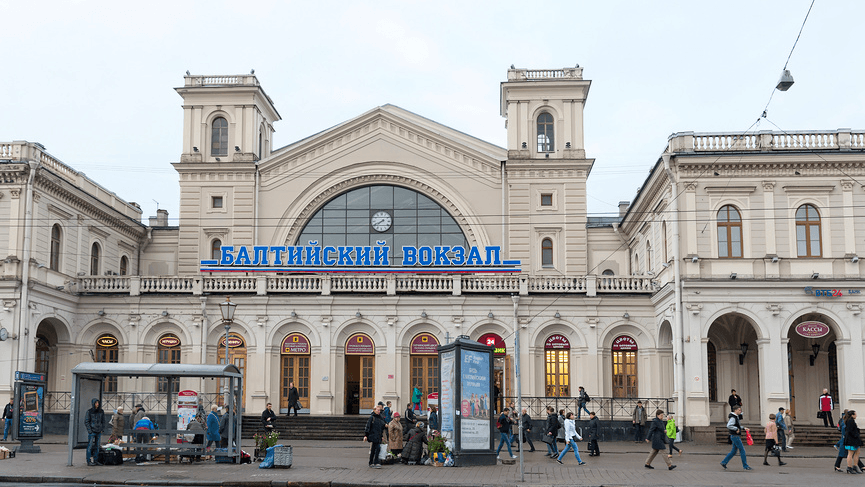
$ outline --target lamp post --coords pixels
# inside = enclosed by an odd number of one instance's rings
[[[225,330],[224,344],[225,346],[225,365],[227,366],[229,362],[229,334],[232,321],[237,305],[230,301],[230,296],[226,296],[225,302],[219,304],[220,309]],[[230,404],[229,399],[228,381],[224,379],[225,389],[224,387],[225,402],[226,406]]]

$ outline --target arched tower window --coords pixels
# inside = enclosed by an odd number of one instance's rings
[[[60,224],[54,224],[52,228],[51,235],[50,258],[50,270],[59,271],[60,265],[60,257],[62,245],[62,236]]]
[[[212,121],[211,138],[211,156],[227,156],[228,152],[228,123],[226,119],[222,117],[217,117]]]
[[[647,272],[652,271],[652,249],[650,241],[647,240],[646,245],[646,270]]]
[[[796,212],[796,223],[797,255],[800,257],[821,257],[821,225],[819,212],[814,205],[806,204],[799,207]]]
[[[211,244],[211,259],[215,260],[219,260],[221,257],[221,239],[214,239]]]
[[[94,275],[99,275],[100,267],[100,248],[98,244],[94,242],[91,247],[90,264],[90,274],[96,276]]]
[[[120,260],[119,271],[119,275],[124,276],[128,274],[129,270],[129,261],[128,257],[124,256],[122,256]]]
[[[546,238],[542,240],[541,249],[542,267],[548,268],[553,266],[553,243],[550,238]]]
[[[554,124],[552,115],[546,112],[539,114],[537,121],[537,152],[554,152]]]
[[[739,211],[734,207],[730,205],[725,205],[718,211],[717,218],[718,242],[718,254],[720,258],[742,258],[742,221]]]

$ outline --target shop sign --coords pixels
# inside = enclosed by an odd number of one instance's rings
[[[163,347],[170,348],[175,347],[180,345],[180,339],[173,335],[166,335],[161,338],[158,342],[159,345]]]
[[[560,334],[553,334],[546,340],[545,345],[545,349],[564,350],[570,350],[570,344],[567,338]]]
[[[243,340],[240,336],[234,335],[229,335],[228,342],[229,348],[236,348],[243,347],[245,344]],[[219,342],[219,346],[225,348],[225,336],[222,336]]]
[[[796,333],[805,338],[819,338],[825,336],[829,333],[830,329],[827,325],[821,322],[813,321],[807,321],[796,325],[795,329]]]
[[[310,241],[304,246],[238,246],[222,245],[220,259],[200,260],[201,272],[365,272],[388,273],[399,272],[424,273],[511,273],[520,272],[520,261],[503,259],[500,246],[477,247],[449,246],[402,246],[402,262],[390,262],[390,248],[385,241],[377,241],[375,246],[321,246],[318,241]]]
[[[439,343],[436,337],[429,333],[421,333],[414,337],[411,343],[410,352],[412,354],[421,354],[434,355],[438,353],[437,348]]]
[[[281,348],[281,354],[310,354],[310,346],[308,338],[300,333],[291,333],[284,338]]]
[[[483,345],[492,346],[494,349],[494,356],[502,356],[506,355],[506,345],[504,340],[498,335],[494,333],[489,333],[482,335],[478,341]]]
[[[351,336],[347,341],[345,347],[345,355],[374,355],[374,343],[370,337],[362,333],[358,333]]]
[[[623,335],[618,337],[613,341],[611,349],[614,351],[637,351],[638,349],[637,343],[635,341],[631,336]]]
[[[98,346],[105,347],[112,347],[118,345],[118,341],[113,335],[107,334],[99,337],[96,342]]]
[[[813,295],[816,297],[832,298],[837,297],[841,297],[845,295],[860,295],[862,290],[852,289],[818,289],[810,286],[804,288],[804,292],[809,295]]]

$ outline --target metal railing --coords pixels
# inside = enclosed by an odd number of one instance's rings
[[[157,414],[164,413],[167,407],[166,398],[166,393],[149,392],[104,392],[102,398],[102,406],[105,411],[112,411],[122,406],[126,413],[131,412],[135,405],[142,404],[147,411],[151,411]],[[45,409],[49,412],[69,412],[71,404],[71,391],[47,391],[45,399]],[[205,411],[209,411],[212,404],[221,405],[222,393],[199,393],[198,397]],[[175,394],[172,399],[173,405],[177,405],[177,395]]]
[[[599,419],[606,420],[631,421],[634,410],[638,401],[642,401],[647,416],[650,420],[654,415],[655,410],[660,409],[666,412],[676,413],[675,409],[676,403],[673,398],[624,398],[602,397],[591,397],[591,401],[585,405],[587,409],[594,412]],[[577,414],[579,397],[544,397],[522,396],[522,407],[526,408],[529,415],[534,419],[542,419],[546,417],[546,406],[552,406],[557,413],[561,410]],[[510,407],[511,402],[516,405],[516,396],[508,396],[502,398],[504,405]],[[588,419],[588,415],[583,411],[581,418]],[[499,404],[496,404],[496,408],[500,410]]]

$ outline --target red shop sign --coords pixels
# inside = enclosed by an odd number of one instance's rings
[[[421,333],[414,337],[411,343],[410,352],[412,354],[417,354],[436,355],[439,343],[436,337],[429,333]]]
[[[504,340],[498,335],[494,333],[488,333],[481,336],[478,341],[483,345],[492,346],[494,349],[494,356],[502,356],[506,355],[506,345]]]
[[[825,336],[829,333],[830,329],[827,325],[821,322],[813,321],[807,321],[796,325],[795,329],[796,333],[803,337],[810,338],[819,338]]]
[[[554,334],[547,339],[545,343],[545,349],[566,350],[570,350],[570,344],[567,338],[560,334]]]
[[[310,354],[310,347],[309,340],[302,333],[291,333],[284,338],[281,347],[281,354]]]
[[[611,349],[614,351],[637,351],[638,349],[637,343],[635,341],[631,336],[623,335],[618,337],[613,341]]]
[[[231,334],[233,335],[229,335],[228,340],[229,348],[236,348],[243,347],[245,344],[243,340],[240,336]],[[224,336],[220,339],[219,346],[225,348],[225,338]]]
[[[161,346],[168,348],[179,346],[181,342],[176,336],[172,335],[165,335],[157,342]]]
[[[108,334],[100,336],[97,340],[97,344],[102,347],[112,347],[118,345],[118,341],[113,335]]]
[[[374,343],[370,337],[361,333],[356,333],[347,340],[345,347],[345,355],[374,355],[375,349]]]

